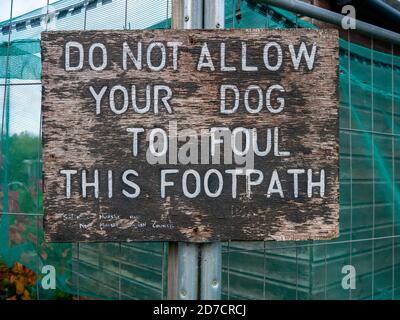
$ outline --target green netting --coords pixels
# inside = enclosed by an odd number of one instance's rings
[[[223,247],[223,297],[233,299],[243,298],[294,299],[336,298],[371,299],[400,298],[400,179],[400,57],[340,40],[340,207],[340,238],[328,242],[248,243],[232,243]],[[161,244],[80,244],[44,244],[42,224],[41,157],[39,129],[32,129],[24,105],[40,110],[40,85],[32,85],[40,80],[40,41],[33,39],[0,43],[0,77],[4,79],[0,88],[0,103],[2,107],[1,168],[1,192],[0,259],[9,267],[19,261],[40,276],[42,265],[53,264],[57,270],[57,292],[42,290],[38,283],[33,289],[33,296],[39,298],[55,298],[63,292],[68,294],[109,299],[128,298],[165,298],[165,247]],[[240,21],[235,18],[235,1],[226,1],[226,28],[271,28],[314,27],[310,23],[287,11],[272,7],[267,8],[243,1]],[[348,264],[354,265],[357,271],[357,289],[350,292],[341,287],[342,278],[341,267]],[[170,28],[170,19],[164,19],[148,28]],[[40,120],[39,116],[33,120],[38,126]],[[101,26],[101,20],[97,20],[96,27]],[[108,20],[103,17],[105,29]],[[62,7],[63,0],[56,3]],[[76,23],[83,29],[83,23]]]
[[[15,40],[9,44],[6,42],[0,43],[0,78],[31,80],[36,80],[40,79],[41,73],[40,46],[40,40]]]

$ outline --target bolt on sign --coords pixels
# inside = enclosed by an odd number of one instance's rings
[[[185,241],[202,242],[224,240],[287,240],[330,239],[338,236],[338,34],[336,30],[274,30],[250,29],[249,30],[117,31],[46,32],[42,34],[44,201],[46,240],[51,241]]]

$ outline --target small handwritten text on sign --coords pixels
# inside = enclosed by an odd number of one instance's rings
[[[46,32],[42,34],[44,200],[46,239],[52,241],[179,241],[256,240],[270,239],[285,240],[330,239],[338,235],[338,35],[336,30],[253,30],[188,31],[102,31]]]

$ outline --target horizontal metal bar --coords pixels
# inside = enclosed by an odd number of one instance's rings
[[[265,252],[271,252],[278,250],[286,249],[305,248],[311,246],[313,247],[325,245],[332,245],[343,244],[364,242],[368,241],[377,240],[400,239],[400,235],[390,235],[392,236],[372,237],[359,239],[339,240],[328,240],[330,241],[319,240],[316,242],[317,240],[308,241],[308,243],[304,244],[289,245],[285,246],[267,247],[265,248]],[[235,248],[235,241],[230,241],[229,248],[229,253],[243,252],[250,253],[248,252],[262,253],[264,252],[264,248]],[[228,253],[228,249],[224,249],[222,253]],[[227,248],[228,245],[224,243],[224,246]],[[275,244],[278,242],[270,241]]]
[[[6,83],[0,83],[0,87],[5,86],[14,86],[31,85],[40,85],[43,83],[39,82],[29,82],[25,83],[10,83],[4,84]],[[1,78],[4,79],[6,78]],[[9,78],[8,80],[10,80]]]
[[[375,11],[375,13],[379,13],[380,15],[384,14],[386,19],[387,18],[393,21],[400,22],[400,12],[395,9],[391,6],[385,2],[381,0],[366,0],[364,5]]]
[[[329,23],[342,27],[342,21],[345,16],[301,1],[295,0],[258,0],[261,2],[297,13]],[[365,35],[374,37],[374,38],[400,45],[400,34],[356,19],[356,27],[355,31]]]
[[[19,212],[21,213],[15,212],[0,212],[0,218],[3,215],[18,215],[35,216],[43,216],[43,212],[39,213],[33,213]]]
[[[340,131],[349,132],[353,132],[367,134],[376,135],[380,135],[390,137],[400,137],[400,133],[392,133],[384,132],[374,131],[363,129],[357,129],[341,127],[340,130]]]

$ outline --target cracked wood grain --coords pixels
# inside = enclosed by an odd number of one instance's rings
[[[336,30],[278,30],[245,29],[241,30],[129,31],[94,31],[42,32],[42,72],[43,156],[45,235],[47,241],[61,242],[80,241],[180,241],[203,242],[226,240],[305,240],[332,239],[338,235],[339,204],[338,158],[338,35]],[[129,127],[142,127],[147,131],[156,127],[167,130],[169,121],[177,121],[179,129],[189,128],[198,131],[220,126],[254,128],[258,130],[260,139],[266,137],[268,128],[278,127],[281,133],[282,149],[291,151],[290,157],[255,157],[254,167],[264,173],[264,181],[247,198],[244,179],[238,177],[238,196],[234,200],[231,193],[232,177],[224,173],[224,185],[220,196],[211,199],[203,191],[195,198],[189,199],[183,195],[181,179],[184,170],[196,169],[202,178],[207,170],[213,168],[223,172],[238,165],[206,164],[149,164],[146,160],[146,139],[140,139],[138,155],[132,156],[132,135],[125,130]],[[260,112],[252,114],[245,111],[243,104],[244,91],[251,85],[259,85],[264,93],[272,84],[280,84],[284,89],[285,108],[281,113],[273,114],[264,107]],[[134,112],[131,100],[131,85],[136,85],[138,108],[146,105],[145,85],[168,85],[174,94],[170,100],[172,113],[168,113],[160,104],[159,114]],[[307,174],[299,175],[299,197],[293,195],[293,176],[286,174],[287,170],[293,168],[325,170],[326,183],[324,196],[307,197]],[[145,48],[156,41],[164,43],[180,41],[176,71],[173,65],[173,49],[167,48],[166,67],[159,71],[150,70]],[[241,94],[240,107],[236,113],[220,114],[220,84],[232,84],[237,86]],[[309,47],[314,43],[318,45],[312,71],[302,61],[297,71],[291,61],[289,43],[297,49],[302,41]],[[82,71],[65,71],[65,46],[68,41],[78,41],[84,49],[84,61]],[[263,58],[263,49],[267,42],[277,42],[282,48],[282,67],[276,71],[266,70]],[[104,70],[91,70],[88,59],[89,49],[92,43],[102,43],[107,51],[107,64]],[[129,169],[135,169],[140,175],[133,180],[141,187],[140,196],[133,199],[123,196],[122,172]],[[138,70],[130,59],[125,71],[122,62],[122,46],[126,41],[136,53],[138,40],[143,44],[142,69]],[[111,102],[108,91],[115,85],[126,86],[129,98],[129,104],[125,113],[116,114],[110,110],[110,102],[121,108],[123,96],[119,92]],[[164,169],[179,169],[179,174],[173,177],[174,187],[168,189],[166,198],[160,198],[160,172]],[[95,198],[91,187],[86,198],[82,196],[82,169],[87,172],[88,180],[92,181],[95,168],[99,173],[99,197]],[[266,193],[273,169],[278,171],[285,198],[274,195],[268,199]],[[196,70],[203,42],[207,44],[216,70]],[[108,87],[101,104],[101,113],[96,115],[96,103],[89,89],[91,85],[98,93],[104,85]],[[65,188],[66,179],[59,171],[67,169],[78,171],[71,179],[71,197],[67,198]],[[247,66],[259,66],[259,71],[242,71],[242,41],[247,43]],[[220,42],[226,45],[225,66],[236,67],[237,71],[221,71]],[[93,64],[100,67],[102,61],[101,48],[93,50]],[[108,198],[108,170],[112,170],[113,196]],[[152,65],[157,66],[163,57],[155,47]],[[70,56],[72,66],[79,64],[76,52]],[[192,178],[187,185],[192,193],[195,186]],[[272,66],[279,57],[275,56],[271,61]],[[257,105],[252,94],[252,105]]]

